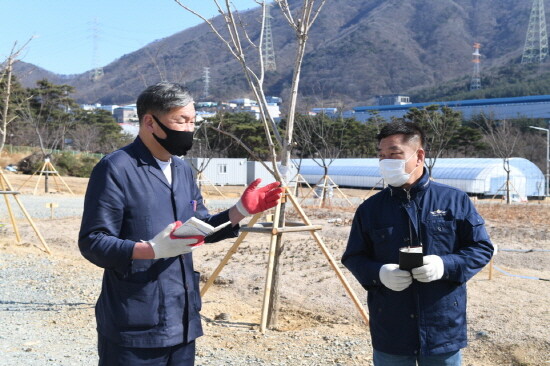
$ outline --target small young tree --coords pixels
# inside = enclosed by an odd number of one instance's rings
[[[487,142],[491,147],[495,155],[503,160],[503,168],[506,173],[506,180],[505,184],[506,200],[507,204],[511,204],[510,185],[510,172],[511,170],[509,160],[513,155],[515,150],[519,135],[519,129],[514,126],[510,121],[504,120],[495,120],[482,115],[477,122],[476,122],[483,132]]]
[[[8,133],[8,125],[15,120],[16,116],[13,112],[10,116],[10,106],[12,98],[13,65],[17,62],[19,54],[20,54],[32,39],[31,37],[22,47],[17,48],[17,42],[15,42],[6,60],[2,63],[2,67],[0,71],[0,103],[1,107],[0,114],[1,121],[0,128],[0,152],[3,150]]]
[[[195,130],[194,137],[195,142],[193,148],[188,152],[187,157],[190,158],[197,157],[199,160],[195,164],[191,158],[189,162],[197,173],[197,184],[201,190],[204,178],[204,172],[207,168],[213,158],[218,157],[226,157],[233,144],[233,140],[225,135],[220,134],[215,131],[210,131],[217,129],[224,119],[225,115],[219,115],[210,120],[203,121],[197,130]]]
[[[301,7],[290,6],[288,0],[275,0],[282,14],[295,34],[297,45],[294,61],[293,75],[288,102],[288,114],[286,128],[283,137],[279,132],[273,119],[268,112],[267,103],[264,91],[265,69],[263,59],[262,48],[264,25],[267,18],[267,7],[271,5],[265,0],[252,0],[255,4],[260,5],[262,10],[259,32],[255,29],[252,33],[233,6],[230,0],[212,0],[221,16],[221,24],[205,17],[187,5],[188,1],[182,0],[175,0],[181,7],[202,19],[240,64],[246,79],[258,103],[261,121],[264,127],[266,143],[270,154],[271,168],[266,167],[278,181],[286,184],[290,178],[286,176],[290,162],[291,152],[293,147],[294,125],[302,63],[310,30],[327,0],[301,0]],[[277,238],[275,259],[272,284],[273,289],[269,309],[268,324],[274,325],[276,317],[275,313],[278,296],[278,262],[283,249],[282,242],[282,235],[278,233]],[[285,225],[285,205],[284,201],[281,206],[279,222],[275,223],[279,228]],[[249,48],[254,49],[256,57],[252,57],[245,51]],[[277,163],[278,151],[280,151],[281,163],[280,169]]]
[[[419,124],[426,133],[425,152],[426,150],[426,163],[429,175],[431,178],[433,168],[437,160],[447,148],[449,144],[453,139],[458,130],[461,125],[462,117],[462,113],[445,106],[432,105],[421,109],[415,108],[411,108],[407,114],[405,114],[404,119]]]
[[[320,207],[325,207],[329,192],[328,177],[328,171],[331,164],[339,157],[343,150],[346,143],[345,139],[348,121],[340,118],[336,119],[332,119],[324,114],[320,114],[315,116],[302,116],[298,115],[296,118],[296,129],[295,138],[297,147],[300,151],[300,157],[305,158],[311,158],[317,165],[323,169],[323,176],[317,185],[321,188],[321,203]]]

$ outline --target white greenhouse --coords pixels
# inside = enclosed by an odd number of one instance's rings
[[[502,159],[494,158],[441,158],[436,161],[432,174],[434,180],[460,189],[470,194],[488,196],[505,194],[506,174]],[[329,167],[328,174],[335,184],[346,187],[377,188],[383,187],[383,182],[378,169],[378,158],[370,159],[337,159]],[[544,197],[544,174],[535,164],[525,158],[512,158],[509,160],[510,166],[510,179],[512,195],[520,199],[528,197]],[[309,184],[316,184],[323,178],[323,168],[311,159],[305,159],[300,162],[295,162],[299,167],[299,172]]]

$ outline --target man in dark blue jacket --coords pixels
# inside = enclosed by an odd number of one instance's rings
[[[194,271],[191,251],[206,242],[213,242],[237,236],[240,222],[245,216],[263,211],[276,205],[283,191],[276,182],[258,189],[259,179],[246,189],[238,203],[230,209],[215,215],[209,215],[194,180],[191,167],[177,156],[184,155],[192,146],[195,117],[193,101],[187,89],[177,84],[159,83],[148,88],[138,96],[137,107],[140,124],[139,135],[133,143],[104,157],[93,170],[87,189],[79,238],[79,247],[84,257],[104,270],[102,289],[96,307],[99,365],[194,365],[195,338],[202,335],[200,316],[201,302],[199,290],[199,274]],[[215,226],[230,222],[226,227],[207,237],[201,236],[181,237],[174,231],[191,216]]]
[[[389,186],[361,204],[355,214],[347,247],[341,261],[368,292],[368,304],[375,366],[413,365],[461,365],[461,351],[467,344],[466,305],[466,282],[488,263],[493,253],[493,247],[484,226],[484,220],[477,212],[468,196],[462,191],[430,180],[424,165],[424,132],[414,123],[394,122],[385,126],[377,136],[381,175]],[[417,247],[423,254],[423,264],[409,271],[399,269],[399,250],[404,247]]]

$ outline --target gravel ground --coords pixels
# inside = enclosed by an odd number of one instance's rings
[[[308,234],[287,234],[282,261],[281,296],[277,330],[268,330],[264,336],[258,330],[262,302],[267,250],[266,239],[258,235],[247,237],[222,273],[220,281],[209,289],[203,299],[203,322],[206,335],[197,341],[197,365],[211,366],[234,365],[339,365],[344,366],[371,365],[372,359],[369,333],[354,306]],[[20,226],[23,243],[16,245],[8,224],[0,233],[0,364],[10,366],[65,366],[97,364],[94,307],[100,288],[102,271],[81,257],[76,244],[83,197],[66,195],[36,196],[21,195],[22,200],[52,250],[52,255],[45,254],[30,228],[22,220]],[[493,280],[488,281],[488,268],[470,280],[468,287],[470,346],[466,349],[464,366],[540,366],[550,363],[550,310],[550,282],[515,278],[494,271]],[[493,239],[501,248],[546,250],[523,253],[503,252],[496,257],[496,263],[508,272],[550,279],[549,253],[550,241],[547,223],[550,217],[548,206],[499,206],[482,208]],[[328,248],[338,262],[345,245],[353,210],[308,210],[313,223],[323,225],[322,235]],[[226,253],[233,241],[226,241],[199,248],[195,255],[196,268],[207,277]],[[365,293],[346,270],[346,276],[361,300],[365,300]],[[59,204],[53,220],[45,204],[54,200]],[[229,206],[234,202],[229,200],[219,205]]]
[[[0,241],[0,315],[3,330],[0,334],[0,350],[1,364],[10,366],[97,365],[95,321],[92,309],[100,289],[101,271],[79,257],[75,247],[69,248],[64,245],[50,244],[54,255],[48,256],[39,252],[35,246],[27,244],[19,246],[4,240]],[[310,329],[283,332],[269,331],[264,335],[259,333],[257,321],[217,321],[205,314],[203,321],[207,336],[198,339],[196,365],[209,365],[366,365],[370,357],[369,339],[364,328],[347,325],[348,331],[341,335],[334,335],[334,325],[329,323]],[[227,306],[228,296],[223,302],[205,300],[205,305],[210,304],[209,314]],[[229,310],[233,316],[244,313],[240,305]],[[77,217],[56,222],[57,226],[71,222],[76,223]],[[248,308],[254,319],[258,309]],[[38,225],[44,227],[46,222],[41,220]],[[73,229],[65,233],[76,234]],[[222,292],[233,291],[221,288]],[[209,291],[216,293],[217,288]],[[222,298],[226,296],[218,292]]]

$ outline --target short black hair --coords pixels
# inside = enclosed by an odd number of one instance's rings
[[[424,147],[425,138],[425,133],[421,127],[417,123],[413,122],[398,121],[394,121],[385,125],[376,136],[378,143],[384,138],[394,135],[400,134],[404,135],[404,141],[407,142],[416,137],[419,139],[420,145],[422,147]]]
[[[149,111],[154,112],[167,113],[172,109],[178,107],[184,107],[193,102],[193,98],[188,89],[184,86],[176,83],[164,82],[160,82],[150,86],[141,93],[138,98],[136,103],[138,118],[141,124],[143,116]]]

